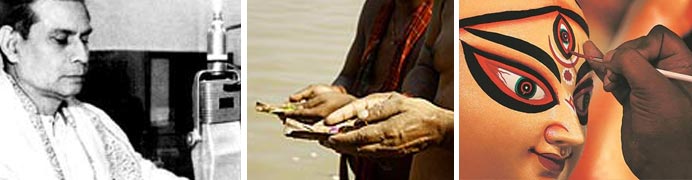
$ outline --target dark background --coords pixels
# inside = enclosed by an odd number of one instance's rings
[[[86,83],[78,97],[81,101],[90,103],[103,110],[123,129],[136,151],[159,166],[169,170],[178,175],[193,178],[193,170],[190,158],[190,149],[186,143],[186,135],[192,128],[192,86],[195,72],[206,68],[206,54],[202,53],[127,51],[92,51],[90,55],[89,72],[86,77]],[[153,123],[151,116],[152,111],[151,104],[157,98],[161,99],[161,94],[157,95],[161,90],[168,91],[168,105],[168,123]],[[168,81],[152,83],[152,79],[157,80],[155,76],[161,76],[161,73],[168,76]],[[160,63],[151,64],[153,59],[160,61],[167,61],[167,65],[160,67]]]

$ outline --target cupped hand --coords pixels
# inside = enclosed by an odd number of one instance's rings
[[[310,121],[306,123],[313,123],[317,121],[321,120],[334,111],[351,102],[357,99],[355,97],[344,93],[334,92],[324,92],[326,93],[321,93],[314,96],[309,99],[302,104],[302,108],[292,111],[288,111],[284,113],[285,117],[293,118],[304,121]]]
[[[325,121],[336,123],[347,119],[358,118],[363,127],[346,133],[333,135],[328,140],[319,142],[341,153],[353,154],[359,156],[385,157],[392,156],[401,156],[421,151],[431,146],[441,146],[451,149],[453,142],[453,129],[454,118],[453,111],[442,109],[425,100],[417,98],[410,98],[397,93],[381,93],[371,95],[353,102],[330,114]]]
[[[289,96],[289,101],[293,102],[297,102],[311,99],[320,94],[325,93],[333,92],[346,94],[347,93],[345,89],[341,86],[335,86],[320,84],[313,84]]]

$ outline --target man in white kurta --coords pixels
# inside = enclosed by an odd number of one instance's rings
[[[3,57],[3,66],[0,72],[0,149],[0,180],[9,179],[33,180],[96,179],[100,180],[161,179],[179,179],[174,174],[158,168],[135,152],[122,130],[101,110],[87,103],[81,102],[73,97],[80,92],[88,64],[88,37],[92,30],[89,24],[90,18],[82,0],[27,0],[25,1],[8,1],[9,16],[0,17],[3,23],[0,29],[0,47]]]
[[[29,111],[31,105],[28,100],[13,83],[10,76],[0,72],[0,141],[3,145],[0,149],[0,179],[39,179],[44,180],[57,179],[177,179],[174,175],[164,170],[158,168],[135,152],[122,130],[101,110],[87,103],[81,102],[74,99],[64,105],[54,117],[40,115]],[[47,149],[43,140],[46,136],[52,147],[53,151],[60,168],[63,174],[62,178],[58,176],[51,160],[51,153],[47,153]],[[41,134],[34,123],[40,123],[46,132]],[[39,122],[33,122],[32,117],[38,117]]]

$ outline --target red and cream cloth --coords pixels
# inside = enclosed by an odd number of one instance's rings
[[[0,141],[2,145],[0,149],[0,179],[40,179],[44,180],[59,179],[95,179],[99,180],[144,179],[182,179],[169,172],[158,168],[135,152],[122,130],[101,110],[87,103],[71,100],[59,109],[56,116],[43,116],[38,114],[34,105],[19,87],[15,85],[14,80],[8,75],[0,71]]]

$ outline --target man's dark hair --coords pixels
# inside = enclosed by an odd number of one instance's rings
[[[19,33],[23,39],[27,39],[30,32],[30,27],[34,24],[39,20],[31,5],[40,0],[3,0],[3,7],[0,11],[8,13],[1,13],[0,20],[0,27],[7,25],[13,28],[13,30]],[[8,64],[7,62],[8,60],[4,52],[0,51],[0,55],[2,56],[4,65],[6,69]],[[61,1],[75,1],[84,4],[84,0],[58,0]],[[89,16],[88,10],[86,15]]]
[[[7,25],[12,27],[14,31],[18,31],[25,40],[28,36],[29,32],[31,26],[38,21],[35,13],[30,6],[37,0],[12,0],[7,2],[9,12],[6,17],[3,18],[0,25],[4,26]]]
[[[40,0],[8,0],[4,2],[7,6],[6,10],[9,10],[5,17],[2,17],[1,26],[8,25],[12,27],[15,31],[19,32],[22,37],[26,39],[28,36],[31,26],[39,20],[36,14],[30,6]],[[84,0],[58,0],[61,1],[74,1],[84,3]]]

